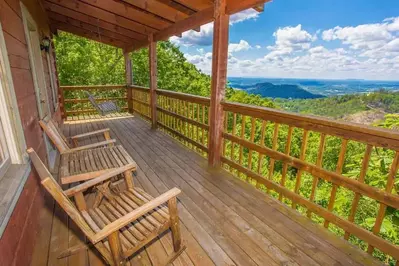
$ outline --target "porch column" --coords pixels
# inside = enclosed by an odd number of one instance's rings
[[[226,12],[226,0],[215,0],[214,17],[213,49],[212,60],[212,68],[211,97],[209,123],[210,127],[209,134],[209,147],[208,162],[210,166],[215,167],[220,166],[221,156],[222,137],[223,127],[223,109],[221,105],[221,101],[224,100],[227,74],[227,70],[229,29],[229,16]]]
[[[133,85],[132,66],[132,62],[131,60],[128,52],[124,51],[125,69],[125,80],[127,88],[127,93],[128,109],[129,113],[133,113],[133,92],[131,88],[128,86]]]
[[[157,46],[156,48],[157,43],[154,40],[153,34],[149,34],[149,58],[150,80],[150,104],[152,123],[152,129],[156,129],[157,127],[157,113],[156,106],[157,98],[156,94],[157,84],[157,50],[156,52]]]

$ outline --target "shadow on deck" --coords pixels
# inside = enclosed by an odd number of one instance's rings
[[[274,199],[257,190],[252,186],[239,180],[223,170],[208,169],[206,159],[184,147],[162,132],[151,130],[149,125],[141,119],[125,114],[104,117],[92,116],[70,119],[63,125],[66,136],[109,127],[113,138],[123,145],[139,166],[134,182],[154,197],[173,187],[182,189],[178,204],[183,241],[188,249],[175,261],[174,265],[380,265],[375,259],[302,216]],[[60,252],[82,241],[82,236],[63,211],[52,203],[47,196],[48,206],[40,215],[42,230],[37,240],[31,265],[104,265],[100,257],[92,250],[81,252],[68,258],[56,259]],[[169,232],[148,246],[132,259],[132,265],[162,265],[172,250],[171,236]]]

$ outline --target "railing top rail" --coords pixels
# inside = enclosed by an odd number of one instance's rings
[[[324,133],[328,135],[337,136],[344,138],[358,141],[392,149],[399,150],[399,132],[391,130],[354,123],[334,120],[315,116],[297,114],[265,107],[261,107],[238,103],[228,102],[224,101],[222,104],[225,111],[230,111],[257,118],[294,126],[318,132]]]
[[[126,88],[126,85],[91,85],[83,86],[85,85],[81,85],[77,86],[60,86],[61,89],[65,91],[82,90],[108,90],[115,89]]]
[[[150,89],[150,88],[142,86],[136,85],[128,85],[128,87],[135,89],[151,90]]]
[[[156,90],[157,94],[160,95],[168,96],[174,98],[188,101],[201,104],[208,106],[210,105],[210,98],[208,97],[199,96],[185,93],[178,92],[166,90],[157,89],[159,90]]]

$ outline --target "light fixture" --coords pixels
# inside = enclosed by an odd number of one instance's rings
[[[45,52],[49,52],[50,44],[51,44],[51,40],[46,36],[42,39],[40,46],[40,49],[43,50],[45,50]]]

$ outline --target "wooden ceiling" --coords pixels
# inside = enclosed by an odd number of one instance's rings
[[[51,28],[54,33],[58,30],[69,32],[87,38],[130,51],[144,47],[148,45],[148,36],[152,34],[155,41],[165,40],[174,35],[178,36],[183,32],[191,29],[198,30],[200,26],[213,21],[214,11],[214,5],[213,0],[43,0],[44,6],[50,20]],[[230,15],[248,8],[253,8],[259,12],[263,11],[263,4],[271,0],[227,0],[226,11]]]

